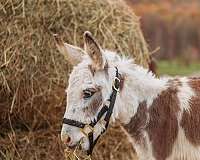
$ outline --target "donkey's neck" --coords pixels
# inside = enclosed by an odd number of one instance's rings
[[[143,102],[144,101],[146,101],[148,107],[152,104],[153,100],[164,90],[167,88],[167,79],[160,79],[156,78],[154,74],[146,69],[137,65],[130,63],[129,64],[125,63],[120,63],[116,65],[119,67],[119,71],[124,77],[124,82],[123,87],[119,94],[118,95],[116,100],[115,107],[113,115],[115,119],[119,119],[121,122],[126,124],[130,121],[131,117],[133,117],[137,111],[139,104]]]

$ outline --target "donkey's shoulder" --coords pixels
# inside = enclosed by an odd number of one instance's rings
[[[200,78],[196,77],[197,78],[191,77],[193,78],[188,78],[188,84],[190,87],[193,93],[193,97],[192,95],[189,100],[189,104],[188,109],[183,111],[182,116],[181,122],[180,124],[183,129],[184,129],[185,133],[185,134],[187,138],[190,142],[191,143],[196,146],[196,145],[199,146],[200,144],[200,124],[199,126],[200,120]]]

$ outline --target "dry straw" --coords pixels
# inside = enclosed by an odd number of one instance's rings
[[[65,106],[65,95],[64,91],[71,68],[56,49],[52,34],[57,33],[63,36],[64,40],[69,43],[82,47],[83,43],[82,33],[87,30],[92,32],[102,46],[136,58],[136,62],[145,66],[148,60],[148,52],[147,47],[141,32],[138,18],[131,12],[122,0],[52,0],[1,0],[0,3],[0,129],[0,155],[10,156],[14,155],[15,159],[52,159],[64,157],[63,149],[59,140],[60,125]],[[100,142],[94,154],[94,159],[123,159],[125,160],[133,158],[134,154],[125,136],[118,126],[110,129],[109,133]]]

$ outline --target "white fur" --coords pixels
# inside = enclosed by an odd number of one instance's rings
[[[189,86],[187,82],[188,82],[188,80],[185,76],[184,78],[180,78],[180,79],[182,83],[182,84],[179,88],[178,96],[180,103],[180,107],[182,112],[186,110],[187,111],[189,112],[190,108],[190,100],[194,95],[195,97],[195,94],[191,87]]]
[[[151,142],[147,133],[145,131],[143,134],[144,141],[142,142],[145,144],[141,145],[143,144],[139,144],[135,143],[133,147],[135,147],[136,152],[139,158],[139,160],[156,160],[153,155],[152,146]]]
[[[166,159],[168,160],[199,160],[200,158],[200,147],[193,146],[187,139],[184,132],[182,128],[180,127],[179,129],[178,136],[175,142],[172,152],[171,156]]]

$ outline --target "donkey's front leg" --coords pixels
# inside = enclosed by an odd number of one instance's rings
[[[134,145],[133,143],[133,148],[135,149],[139,160],[156,160],[153,155],[151,143],[147,134],[145,133],[144,133],[142,138],[138,141],[138,140],[136,141],[133,137]]]
[[[124,133],[127,137],[128,140],[131,144],[133,148],[134,151],[135,149],[138,159],[141,160],[156,160],[153,156],[151,143],[149,139],[148,135],[144,130],[140,135],[140,137],[138,134],[137,138],[135,135],[137,134],[132,134],[127,131],[126,126],[125,128],[121,126],[121,128]]]

